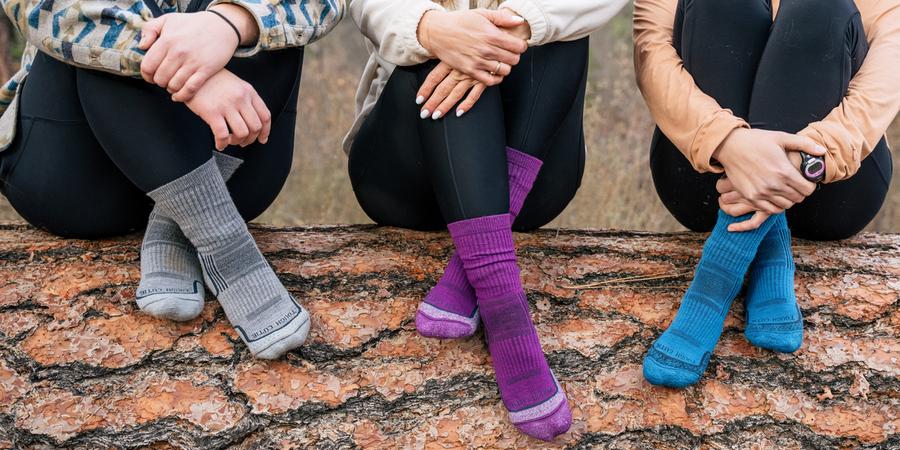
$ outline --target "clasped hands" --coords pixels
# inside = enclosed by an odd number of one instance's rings
[[[239,47],[256,44],[259,32],[256,21],[250,13],[242,7],[231,4],[219,4],[212,8],[223,17],[208,11],[193,13],[172,13],[152,20],[143,25],[139,48],[146,51],[141,66],[141,76],[146,81],[166,89],[172,96],[173,101],[185,103],[187,107],[209,125],[215,139],[215,147],[220,151],[230,145],[247,146],[256,141],[266,144],[271,130],[271,114],[264,102],[252,86],[225,68]],[[236,31],[227,21],[235,25]]]
[[[808,137],[782,132],[741,128],[733,130],[712,156],[724,166],[726,176],[718,181],[716,186],[719,194],[719,206],[727,214],[734,217],[754,213],[750,219],[729,226],[729,231],[742,232],[757,229],[769,216],[781,213],[804,200],[815,191],[816,185],[803,177],[799,170],[801,158],[799,151],[815,156],[824,156],[827,150]]]
[[[531,35],[530,27],[526,20],[507,9],[493,10],[476,9],[450,12],[436,10],[425,13],[420,21],[416,36],[422,46],[441,61],[430,73],[416,94],[416,103],[421,105],[420,118],[440,119],[456,106],[455,114],[460,117],[473,107],[487,87],[501,83],[519,61],[521,56],[528,48],[527,41]]]

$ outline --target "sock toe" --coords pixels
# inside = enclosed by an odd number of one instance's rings
[[[272,341],[261,350],[252,353],[255,357],[261,359],[273,360],[278,359],[288,352],[293,350],[302,346],[307,339],[311,323],[310,317],[306,310],[302,309],[301,314],[295,318],[283,329],[271,336],[266,338]]]
[[[515,425],[520,431],[529,436],[545,441],[551,441],[556,437],[567,432],[572,424],[572,415],[567,401],[563,401],[561,405],[551,414],[543,418],[528,422]]]
[[[683,388],[697,383],[703,374],[694,371],[669,365],[659,361],[651,354],[645,357],[643,364],[643,374],[646,380],[652,385],[676,388]]]
[[[759,330],[745,330],[745,336],[750,343],[757,347],[781,353],[794,353],[802,346],[803,336],[802,329],[798,331],[786,332],[770,332]]]
[[[199,317],[203,309],[203,300],[178,297],[161,298],[140,307],[143,312],[155,317],[181,322],[189,321]]]

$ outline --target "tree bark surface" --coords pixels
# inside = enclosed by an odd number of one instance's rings
[[[441,342],[416,335],[413,318],[418,302],[439,277],[453,247],[447,235],[362,226],[252,229],[260,246],[286,286],[310,310],[314,322],[308,345],[277,362],[253,360],[212,298],[199,319],[181,324],[152,318],[137,311],[133,296],[139,277],[139,236],[97,242],[62,240],[22,225],[0,225],[0,448],[348,448],[859,448],[900,449],[900,235],[867,234],[839,243],[794,242],[798,272],[796,288],[806,321],[806,335],[801,351],[787,356],[753,348],[743,337],[743,302],[738,298],[702,383],[682,391],[649,386],[640,373],[643,353],[672,319],[700,255],[702,234],[657,234],[605,231],[545,231],[517,235],[518,252],[533,313],[549,361],[568,393],[575,421],[570,432],[551,445],[524,437],[510,425],[500,400],[481,333],[471,339]]]

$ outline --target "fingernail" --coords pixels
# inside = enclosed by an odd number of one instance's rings
[[[456,116],[459,117],[461,117],[465,112],[464,110],[460,109],[459,108],[456,112]]]
[[[816,148],[819,152],[827,152],[826,148],[820,145],[817,145]]]
[[[432,114],[432,119],[435,120],[439,119],[442,115],[442,112],[440,111],[435,111],[433,115]]]
[[[425,100],[424,96],[418,96],[416,99],[416,103],[417,105],[421,105]]]
[[[423,119],[424,119],[429,116],[430,112],[430,111],[426,109],[422,109],[420,113],[420,118]]]
[[[515,15],[511,17],[512,20],[516,22],[523,22],[526,20],[522,17],[517,15]]]

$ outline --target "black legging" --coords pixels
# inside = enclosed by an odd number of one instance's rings
[[[172,102],[166,90],[141,80],[72,67],[39,53],[22,88],[16,138],[8,150],[0,153],[0,190],[24,219],[35,226],[64,237],[97,238],[124,234],[141,228],[146,224],[152,204],[145,193],[186,174],[210,158],[215,147],[210,128],[183,104]],[[262,213],[274,200],[283,186],[291,167],[296,116],[296,102],[303,56],[302,48],[261,53],[251,58],[234,58],[227,68],[255,87],[273,115],[271,136],[266,146],[256,143],[245,148],[229,147],[225,153],[243,159],[244,163],[227,185],[243,218],[250,220]]]
[[[426,230],[443,228],[448,223],[464,219],[507,213],[509,209],[508,172],[505,147],[509,146],[545,161],[543,168],[516,222],[516,229],[533,229],[550,222],[568,205],[579,187],[584,165],[584,145],[582,119],[587,68],[588,42],[587,38],[576,41],[554,43],[529,49],[501,84],[487,89],[473,108],[459,118],[452,112],[441,120],[419,119],[419,108],[414,101],[417,90],[437,62],[433,61],[412,67],[399,67],[393,72],[376,105],[356,136],[349,157],[350,178],[359,203],[368,216],[378,224]]]
[[[843,100],[852,77],[863,63],[868,47],[858,10],[852,0],[783,0],[774,23],[767,2],[736,0],[680,0],[676,14],[673,43],[698,86],[709,95],[757,128],[796,133],[812,122],[822,119]],[[829,240],[847,238],[861,231],[876,215],[884,202],[892,175],[892,159],[883,138],[871,155],[864,159],[858,173],[848,180],[824,185],[804,201],[786,212],[790,226],[796,236],[808,239]],[[697,173],[668,139],[657,128],[651,145],[650,165],[658,194],[665,206],[682,225],[696,231],[709,231],[715,223],[718,197],[715,187],[718,175]]]

